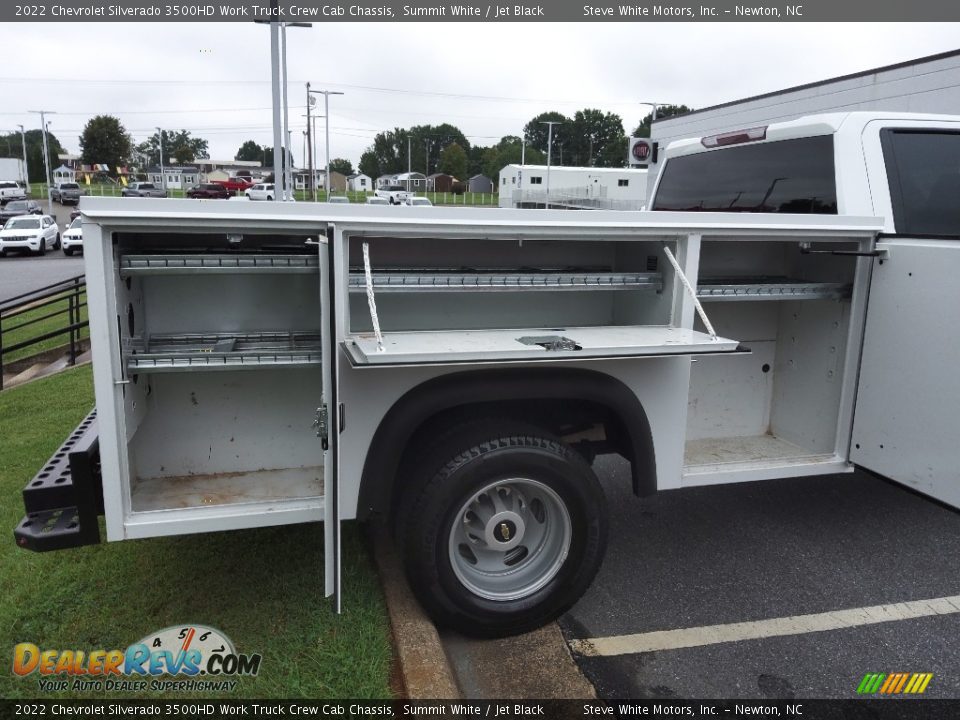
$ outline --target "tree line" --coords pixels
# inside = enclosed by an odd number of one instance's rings
[[[506,135],[491,145],[472,144],[457,126],[447,123],[381,131],[360,157],[357,170],[374,178],[382,175],[412,171],[425,174],[446,173],[463,180],[480,173],[494,179],[507,164],[545,164],[547,160],[549,123],[553,123],[550,164],[570,166],[621,167],[626,164],[628,139],[621,116],[586,107],[569,116],[557,111],[541,112],[524,125],[523,136]],[[208,158],[208,140],[194,136],[189,130],[161,130],[137,145],[119,119],[109,115],[98,115],[87,122],[79,139],[82,164],[104,163],[111,168],[133,165],[141,168],[160,164],[160,149],[162,141],[164,160],[185,164]],[[41,130],[37,129],[25,132],[30,182],[44,180]],[[273,149],[247,139],[235,154],[235,160],[258,161],[269,168],[273,163]],[[20,132],[0,134],[0,154],[5,150],[8,157],[23,157]],[[683,104],[658,106],[657,119],[688,113],[692,110]],[[65,150],[53,133],[47,132],[51,169],[57,165],[57,155]],[[649,137],[653,114],[646,114],[634,128],[632,136]],[[349,175],[354,173],[354,165],[348,159],[331,159],[331,170]],[[288,148],[282,155],[283,163],[295,164],[293,153]]]

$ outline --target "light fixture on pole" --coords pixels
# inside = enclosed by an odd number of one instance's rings
[[[160,127],[156,127],[159,141],[159,158],[161,181],[161,187],[165,194],[167,189],[163,155],[163,132]]]
[[[23,124],[18,125],[21,135],[22,146],[24,181],[26,194],[31,194],[31,188],[29,180],[29,175],[27,157],[25,139],[25,130]]]
[[[657,120],[657,113],[658,107],[666,106],[667,103],[654,102],[644,101],[639,101],[639,104],[646,105],[650,106],[652,108],[651,117],[651,123]]]
[[[288,124],[286,50],[286,27],[313,27],[311,22],[296,22],[284,23],[258,19],[257,24],[270,24],[271,76],[273,119],[273,151],[274,201],[281,201],[292,197],[291,184],[292,172],[291,163],[286,162],[290,149],[281,147],[283,138],[289,135]],[[271,0],[271,17],[280,17],[280,12],[278,0]],[[281,51],[281,29],[282,31],[282,62],[280,57]]]
[[[552,140],[552,130],[554,125],[564,124],[558,121],[542,121],[539,123],[548,125],[547,165],[545,204],[546,209],[549,209],[550,179],[551,160]]]
[[[326,197],[326,201],[329,202],[331,189],[330,170],[329,132],[329,95],[343,95],[344,92],[324,90],[310,90],[309,92],[317,94],[323,94],[325,98],[325,129],[326,161],[325,183]]]
[[[51,193],[50,180],[49,155],[47,143],[47,122],[44,117],[48,114],[56,114],[55,111],[41,110],[36,111],[32,110],[28,112],[40,114],[42,134],[42,147],[45,170],[45,181],[47,190],[48,210],[49,215],[53,215],[52,192]]]

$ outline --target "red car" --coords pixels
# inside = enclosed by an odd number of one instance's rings
[[[186,191],[186,197],[198,199],[226,199],[236,194],[222,185],[214,183],[204,183],[192,187]]]
[[[211,181],[215,184],[220,185],[231,191],[234,193],[241,192],[253,186],[254,183],[248,178],[242,177],[233,177],[226,180],[216,181]]]

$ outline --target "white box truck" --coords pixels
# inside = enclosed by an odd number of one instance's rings
[[[327,589],[340,607],[340,523],[379,514],[391,521],[415,593],[437,622],[479,636],[514,633],[545,623],[575,603],[598,571],[607,541],[607,504],[590,464],[599,453],[619,453],[630,462],[633,489],[639,496],[688,486],[849,472],[859,465],[952,506],[960,505],[960,450],[955,440],[960,391],[952,370],[960,358],[958,335],[940,324],[960,301],[960,118],[851,112],[682,142],[668,149],[650,212],[638,213],[392,208],[303,204],[255,204],[91,198],[82,209],[97,408],[23,491],[27,514],[14,531],[18,544],[43,551],[99,541],[97,514],[103,511],[108,541],[306,522],[324,521]]]

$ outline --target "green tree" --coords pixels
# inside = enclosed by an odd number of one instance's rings
[[[138,154],[147,158],[150,163],[160,164],[160,146],[161,134],[164,156],[163,161],[164,165],[170,164],[171,159],[175,162],[181,164],[208,158],[208,140],[196,138],[187,130],[171,131],[163,130],[162,133],[155,133],[146,141],[135,147]]]
[[[247,140],[239,148],[235,156],[235,160],[240,161],[255,161],[263,163],[264,157],[264,148],[253,140]]]
[[[621,167],[626,163],[627,141],[620,116],[609,112],[605,113],[597,109],[585,109],[576,112],[572,122],[572,132],[568,142],[564,144],[564,164],[585,167]]]
[[[514,136],[504,136],[495,146],[485,149],[482,173],[495,180],[499,177],[500,171],[508,164],[520,164],[522,160],[531,165],[541,165],[546,163],[546,154],[536,149],[528,146],[524,152],[521,138]]]
[[[45,168],[43,160],[42,140],[43,132],[39,129],[25,131],[26,141],[28,172],[28,178],[30,182],[44,182]],[[10,157],[22,159],[23,153],[23,145],[19,131],[0,134],[0,154]],[[54,134],[48,131],[47,136],[51,177],[54,169],[59,166],[58,154],[63,154],[65,150]]]
[[[352,164],[349,160],[342,158],[335,158],[330,161],[330,168],[331,172],[337,172],[347,176],[352,175],[354,171]]]
[[[529,121],[524,127],[524,136],[528,142],[529,146],[547,153],[549,126],[542,123],[552,121],[562,123],[553,127],[552,138],[554,144],[552,162],[560,163],[556,159],[558,146],[569,147],[573,134],[572,120],[561,113],[554,111],[539,114]]]
[[[376,154],[373,150],[366,150],[361,156],[358,168],[360,172],[369,176],[375,181],[377,177],[384,174],[381,170]]]
[[[112,171],[115,167],[126,165],[130,158],[132,150],[132,140],[118,118],[108,115],[98,115],[87,122],[79,139],[82,156],[82,162],[88,164],[100,163],[108,165]]]
[[[441,150],[439,160],[438,171],[449,174],[455,177],[459,180],[465,181],[467,177],[468,156],[466,151],[457,143],[452,143]]]
[[[693,112],[693,109],[684,105],[671,105],[667,104],[658,106],[657,111],[657,120]],[[651,126],[653,119],[652,113],[648,113],[641,121],[634,131],[631,137],[650,137],[651,133]]]
[[[409,169],[427,174],[438,171],[441,149],[455,143],[468,153],[470,144],[459,128],[447,123],[435,126],[427,125],[413,127],[409,129],[399,128],[379,133],[375,136],[374,141],[361,158],[360,170],[374,178],[384,174],[405,172]],[[375,168],[375,173],[368,172]],[[408,161],[408,147],[410,156]]]

